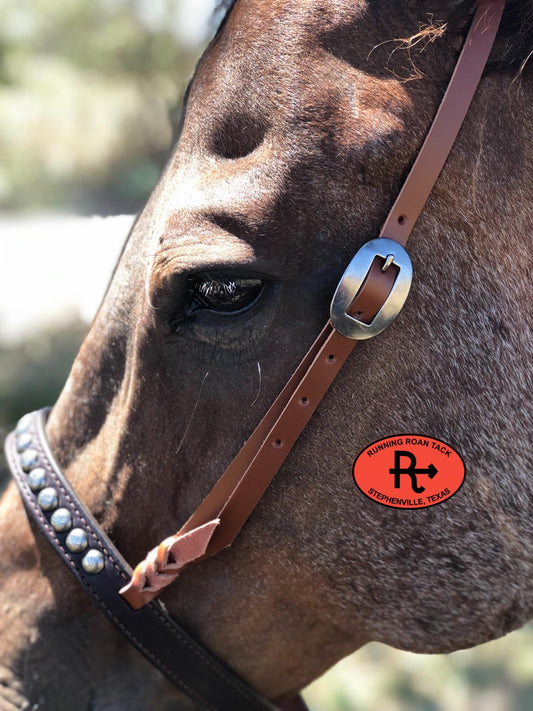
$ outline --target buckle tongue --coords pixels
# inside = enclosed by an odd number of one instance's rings
[[[378,238],[365,243],[351,261],[339,282],[331,303],[330,318],[335,329],[348,338],[359,340],[368,339],[382,332],[397,316],[404,304],[410,289],[412,277],[412,267],[410,259],[404,248],[397,241],[387,238]],[[381,257],[384,261],[382,271],[386,271],[393,264],[397,267],[398,272],[390,293],[373,319],[370,323],[364,323],[348,313],[350,307],[365,280],[376,257]]]

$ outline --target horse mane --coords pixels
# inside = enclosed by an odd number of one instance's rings
[[[501,31],[507,42],[504,57],[504,63],[517,66],[519,74],[523,72],[529,60],[533,55],[533,0],[508,0],[502,20]]]

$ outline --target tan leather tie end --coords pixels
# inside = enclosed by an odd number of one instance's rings
[[[157,596],[161,589],[173,582],[185,566],[204,555],[215,530],[220,523],[220,519],[216,518],[185,533],[178,533],[162,541],[157,547],[153,549],[143,561],[136,566],[130,582],[119,591],[121,596],[125,598],[133,609],[138,609]]]

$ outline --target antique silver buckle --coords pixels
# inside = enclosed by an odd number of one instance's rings
[[[348,338],[359,340],[368,339],[382,332],[397,316],[404,304],[410,289],[412,277],[412,267],[410,259],[404,248],[397,242],[388,238],[379,238],[370,241],[362,246],[349,264],[338,285],[331,304],[330,318],[335,329]],[[387,298],[373,320],[367,324],[348,314],[347,311],[358,293],[374,261],[377,256],[384,258],[383,272],[393,264],[399,269],[392,288]]]

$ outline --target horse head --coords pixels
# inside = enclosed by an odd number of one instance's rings
[[[135,223],[100,308],[46,427],[51,449],[80,497],[131,565],[183,523],[210,490],[272,402],[327,319],[329,303],[344,268],[361,245],[376,236],[428,130],[457,59],[472,14],[472,2],[453,0],[437,3],[431,16],[416,2],[321,0],[237,0],[199,63],[186,100],[178,143],[147,205]],[[408,302],[395,323],[378,338],[359,344],[232,547],[184,571],[162,597],[172,615],[257,690],[273,700],[291,696],[339,659],[372,639],[416,652],[446,652],[483,643],[522,625],[532,616],[533,512],[530,391],[531,231],[531,75],[519,69],[532,35],[525,1],[508,6],[485,75],[444,170],[414,230],[410,246],[415,276]],[[3,650],[18,679],[27,650],[51,649],[64,664],[86,662],[85,671],[65,683],[71,699],[117,699],[135,708],[148,708],[154,696],[185,709],[165,681],[111,632],[39,538],[36,547],[16,492],[4,496],[1,532],[5,551],[0,589],[7,606]],[[380,506],[357,491],[351,473],[353,458],[373,440],[401,432],[421,432],[452,443],[465,460],[467,477],[459,493],[442,505],[407,511]],[[58,680],[43,675],[29,685],[49,698]],[[82,643],[67,636],[74,623]]]

